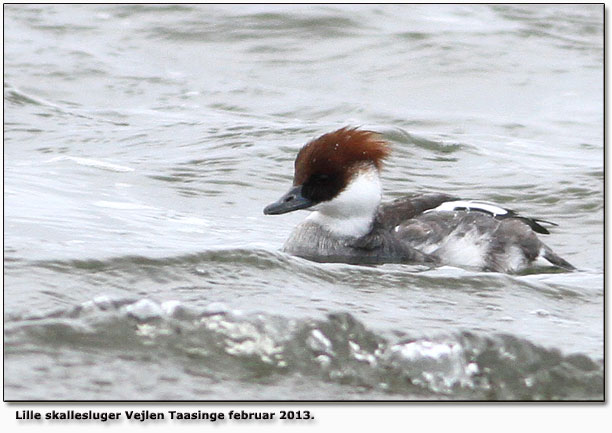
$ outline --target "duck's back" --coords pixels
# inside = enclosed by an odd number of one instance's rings
[[[549,233],[546,229],[539,224],[540,220],[521,216],[512,211],[481,202],[458,201],[454,198],[438,194],[406,199],[404,204],[396,203],[395,208],[401,207],[419,209],[427,202],[433,205],[389,228],[401,242],[425,254],[434,256],[442,264],[502,272],[517,272],[529,266],[540,257],[561,268],[573,270],[573,266],[557,255],[537,237],[534,228],[540,233]],[[397,216],[386,219],[397,223]]]

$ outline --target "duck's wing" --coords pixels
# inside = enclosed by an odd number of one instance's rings
[[[473,200],[450,200],[442,203],[438,206],[434,208],[426,210],[425,212],[432,211],[455,211],[478,212],[487,214],[499,220],[510,218],[514,218],[526,223],[534,232],[542,234],[551,234],[542,224],[557,226],[555,223],[537,218],[523,216],[514,211],[489,202]]]
[[[388,203],[382,204],[379,209],[377,216],[377,222],[382,228],[390,229],[395,227],[402,223],[419,215],[428,210],[434,209],[446,202],[459,200],[458,198],[447,194],[436,193],[424,194],[411,197],[402,197]]]

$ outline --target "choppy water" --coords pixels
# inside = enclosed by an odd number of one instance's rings
[[[603,6],[539,5],[233,6],[5,5],[4,180],[5,399],[314,399],[602,399],[603,387]],[[462,197],[489,200],[560,224],[545,241],[581,271],[573,273],[539,270],[517,275],[393,265],[370,267],[311,263],[277,251],[292,228],[306,213],[266,218],[261,210],[289,187],[294,154],[306,140],[349,123],[381,131],[395,148],[383,176],[386,199],[412,192],[447,191]]]

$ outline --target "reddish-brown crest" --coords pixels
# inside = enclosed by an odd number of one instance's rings
[[[295,161],[294,185],[300,185],[307,181],[313,174],[322,175],[332,175],[336,173],[347,171],[358,163],[370,161],[380,170],[382,166],[382,161],[390,154],[389,144],[375,132],[348,127],[344,127],[336,131],[325,134],[302,147]]]

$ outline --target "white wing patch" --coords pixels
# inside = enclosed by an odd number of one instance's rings
[[[458,200],[454,201],[445,202],[436,208],[425,211],[424,213],[436,211],[461,211],[459,210],[468,211],[483,211],[491,214],[494,216],[509,214],[508,210],[491,203],[479,201],[465,200]]]

